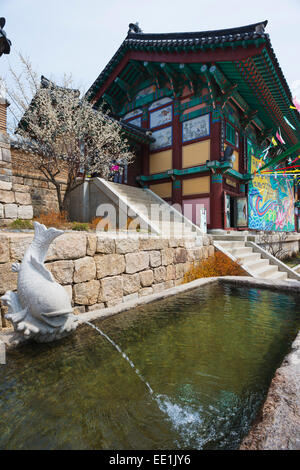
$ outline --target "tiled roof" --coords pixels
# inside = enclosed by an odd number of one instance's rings
[[[162,52],[170,52],[173,48],[183,47],[186,49],[196,46],[200,48],[205,46],[209,47],[213,45],[217,47],[225,47],[230,46],[233,42],[237,42],[261,40],[269,40],[269,35],[263,31],[269,21],[266,20],[262,22],[240,27],[210,31],[194,32],[160,33],[145,33],[139,32],[137,33],[129,31],[127,36],[115,54],[95,81],[87,92],[87,96],[93,97],[100,86],[102,86],[111,73],[114,68],[123,57],[126,51],[131,49],[138,50],[146,49],[150,47]]]

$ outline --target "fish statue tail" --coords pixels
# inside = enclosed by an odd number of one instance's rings
[[[59,230],[55,228],[48,228],[44,225],[34,221],[34,228],[35,232],[33,241],[33,245],[39,246],[40,256],[39,261],[42,262],[45,260],[46,254],[50,245],[55,238],[63,234],[64,232],[63,230]]]

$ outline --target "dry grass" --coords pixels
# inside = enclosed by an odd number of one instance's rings
[[[49,211],[50,212],[40,214],[40,216],[34,219],[36,221],[47,226],[48,227],[53,227],[57,228],[64,229],[70,228],[71,223],[69,222],[67,212],[65,211],[61,213],[53,210]]]
[[[187,283],[192,281],[196,279],[208,277],[229,276],[244,276],[245,274],[239,263],[233,261],[221,252],[216,252],[214,255],[194,266],[185,274],[184,278],[183,283]]]

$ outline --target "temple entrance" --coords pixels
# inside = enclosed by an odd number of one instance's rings
[[[225,193],[225,214],[224,227],[225,229],[232,228],[246,228],[248,223],[247,218],[247,198],[239,196],[232,196]]]

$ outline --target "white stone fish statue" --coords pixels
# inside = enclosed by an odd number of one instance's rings
[[[77,319],[73,312],[70,299],[65,289],[55,281],[49,270],[45,267],[44,263],[48,249],[53,240],[65,232],[52,228],[47,229],[44,225],[34,222],[35,235],[32,242],[26,251],[21,264],[17,263],[13,263],[12,270],[18,273],[18,286],[17,293],[9,291],[1,298],[4,304],[8,306],[8,313],[5,317],[11,321],[14,327],[15,331],[19,332],[28,338],[32,338],[39,342],[48,342],[65,336],[77,327]]]

